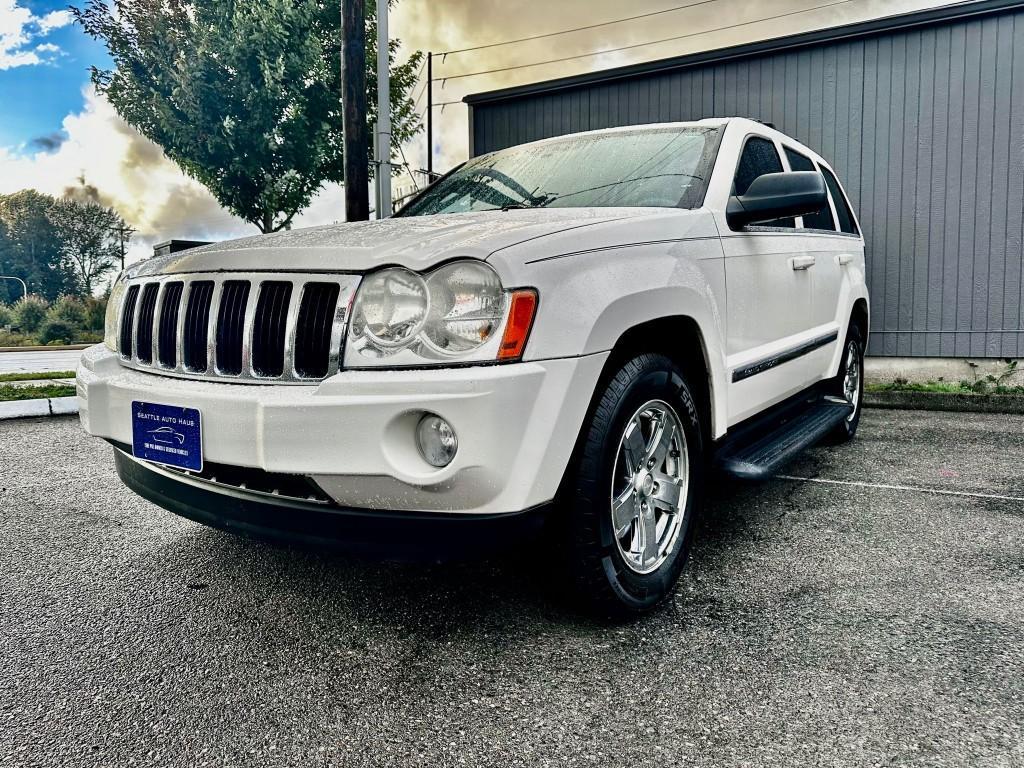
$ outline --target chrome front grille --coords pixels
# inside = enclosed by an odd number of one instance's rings
[[[120,311],[119,350],[124,366],[185,378],[244,381],[250,383],[306,383],[318,381],[339,371],[347,314],[358,280],[358,276],[278,273],[200,273],[192,275],[169,275],[131,280]]]

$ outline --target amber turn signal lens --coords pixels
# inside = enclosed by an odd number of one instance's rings
[[[504,332],[498,355],[498,360],[514,360],[521,357],[527,341],[534,317],[537,304],[537,292],[532,289],[515,290],[512,295],[508,322]]]

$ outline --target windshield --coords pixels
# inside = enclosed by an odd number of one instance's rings
[[[513,147],[473,159],[434,184],[397,215],[412,216],[512,208],[653,207],[673,207],[694,208],[702,205],[707,181],[718,148],[719,128],[689,126],[573,136],[537,144]]]

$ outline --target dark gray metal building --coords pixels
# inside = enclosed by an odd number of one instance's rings
[[[740,115],[767,121],[831,159],[857,208],[868,245],[868,279],[872,300],[871,354],[891,356],[1022,357],[1024,353],[1022,238],[1024,234],[1024,1],[984,0],[751,44],[469,96],[471,155],[550,136],[613,126]]]

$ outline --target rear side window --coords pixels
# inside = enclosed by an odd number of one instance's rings
[[[803,215],[803,228],[833,231],[836,229],[831,210],[826,202],[825,206],[817,212]],[[792,171],[813,171],[817,170],[812,160],[804,155],[786,147],[785,152]]]
[[[821,169],[833,200],[839,220],[840,231],[855,235],[859,234],[849,205],[836,177],[825,167]]]
[[[782,162],[774,143],[767,139],[755,136],[748,139],[744,146],[733,182],[733,194],[740,196],[746,193],[753,181],[763,174],[783,172]],[[795,228],[795,219],[789,218],[766,223],[762,226],[769,226]]]

